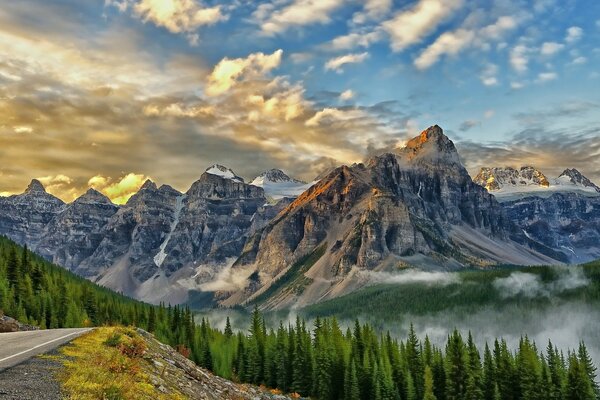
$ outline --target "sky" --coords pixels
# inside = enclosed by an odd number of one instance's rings
[[[439,124],[456,145],[467,169],[474,175],[481,166],[538,166],[548,177],[556,177],[564,169],[573,167],[600,184],[600,2],[593,0],[271,0],[259,1],[237,0],[0,0],[0,196],[22,192],[32,178],[37,178],[54,194],[69,202],[93,186],[121,204],[148,179],[185,191],[213,163],[224,164],[248,180],[269,168],[279,168],[296,177],[309,181],[320,173],[335,166],[362,161],[375,154],[394,149],[429,126]]]

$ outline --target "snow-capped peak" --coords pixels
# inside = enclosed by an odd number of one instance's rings
[[[225,179],[229,179],[238,182],[243,183],[244,179],[236,175],[231,169],[224,166],[217,164],[215,164],[207,168],[205,172],[209,174],[219,176]]]
[[[251,183],[256,186],[260,186],[265,183],[269,182],[272,183],[291,182],[301,184],[305,184],[307,183],[290,177],[281,170],[279,169],[271,169],[262,173],[254,179]]]
[[[294,198],[298,196],[310,187],[313,183],[308,183],[290,177],[282,171],[278,169],[271,169],[262,173],[249,184],[263,188],[267,196],[275,200],[278,200],[285,197]]]
[[[600,192],[600,188],[583,175],[576,169],[565,169],[559,176],[555,181],[555,185],[569,185],[592,191]]]
[[[588,195],[596,195],[600,193],[600,189],[587,178],[578,171],[574,169],[566,169],[558,178],[552,179],[548,179],[542,172],[535,168],[530,166],[526,166],[519,169],[508,167],[481,168],[479,174],[472,180],[476,183],[484,187],[499,199],[506,200],[532,195],[545,197],[557,192],[579,192]]]

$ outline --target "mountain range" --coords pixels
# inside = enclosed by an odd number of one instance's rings
[[[345,294],[367,284],[371,272],[416,268],[428,270],[456,270],[473,267],[482,268],[505,264],[520,265],[576,263],[600,257],[600,189],[575,169],[567,169],[554,180],[533,167],[511,168],[483,168],[474,179],[469,176],[453,143],[436,124],[393,152],[376,156],[362,163],[339,167],[310,183],[294,179],[277,169],[266,171],[248,184],[228,167],[211,165],[185,193],[147,181],[123,207],[113,204],[106,196],[92,189],[68,205],[45,191],[41,183],[34,179],[24,193],[0,198],[0,233],[30,248],[46,258],[100,284],[150,302],[184,302],[202,292],[225,306],[257,301],[269,309],[308,304]]]

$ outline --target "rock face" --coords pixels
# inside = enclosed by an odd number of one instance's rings
[[[532,187],[543,187],[548,188],[550,184],[546,176],[540,171],[530,166],[524,166],[518,170],[511,167],[498,167],[490,168],[484,167],[474,179],[474,182],[484,187],[491,192],[498,191],[502,189]]]
[[[580,263],[600,258],[600,196],[592,197],[577,193],[563,192],[565,193],[555,193],[546,198],[533,196],[502,203],[510,219],[520,227],[528,236],[541,243],[565,254],[570,263]]]
[[[395,153],[374,157],[366,163],[339,167],[300,196],[253,238],[248,242],[236,267],[254,264],[262,282],[267,286],[277,277],[321,246],[327,246],[324,255],[312,265],[305,275],[313,280],[303,293],[311,293],[308,302],[343,291],[350,284],[353,268],[366,269],[396,268],[401,265],[416,265],[426,268],[428,263],[447,269],[455,269],[465,265],[485,265],[503,262],[519,264],[548,262],[552,260],[526,247],[517,244],[510,238],[522,238],[515,226],[507,219],[501,206],[485,189],[474,183],[461,163],[453,143],[443,133],[440,127],[432,126]]]
[[[169,231],[171,222],[174,216],[177,197],[182,194],[168,186],[157,187],[155,183],[147,181],[137,193],[109,219],[100,232],[102,240],[91,256],[82,262],[76,269],[77,273],[86,277],[99,279],[100,282],[114,289],[120,290],[126,293],[132,293],[140,282],[150,279],[156,272],[158,268],[153,259],[159,248],[163,238]]]
[[[250,233],[264,226],[287,202],[275,205],[268,205],[262,188],[247,184],[230,169],[218,165],[210,167],[186,193],[181,193],[167,185],[159,187],[149,180],[123,207],[118,207],[103,195],[91,189],[72,203],[66,204],[47,193],[39,182],[34,181],[24,194],[0,199],[0,232],[29,247],[48,259],[100,284],[144,300],[181,302],[186,299],[188,287],[183,287],[181,282],[193,287],[213,278],[223,267],[234,262],[241,252]]]
[[[173,230],[169,241],[165,248],[166,256],[162,265],[168,275],[187,265],[220,265],[239,256],[252,226],[253,217],[259,208],[264,205],[266,201],[263,190],[258,187],[246,184],[235,179],[224,178],[210,173],[204,173],[198,181],[194,183],[185,195],[177,224]]]
[[[0,198],[0,233],[4,234],[19,244],[26,244],[33,248],[39,241],[46,226],[61,209],[64,205],[64,202],[52,195],[46,192],[40,181],[33,179],[24,193],[4,198]]]
[[[582,263],[600,257],[600,188],[575,169],[566,169],[555,179],[540,179],[543,173],[524,166],[525,174],[511,168],[483,168],[474,180],[496,196],[501,203],[511,221],[517,225],[528,237],[562,254],[567,263]]]
[[[106,197],[93,189],[89,189],[86,193],[71,203],[63,207],[48,223],[41,234],[40,240],[35,249],[37,253],[57,264],[74,271],[83,261],[92,255],[104,237],[102,229],[119,208]]]
[[[519,170],[509,167],[495,167],[493,168],[483,167],[474,179],[474,182],[484,187],[491,193],[495,195],[499,201],[509,201],[532,195],[548,197],[557,192],[564,193],[577,192],[593,196],[600,195],[600,188],[593,183],[576,169],[567,169],[558,177],[554,179],[549,179],[540,171],[532,167],[523,167]]]

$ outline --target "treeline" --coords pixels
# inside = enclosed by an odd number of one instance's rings
[[[465,340],[457,330],[450,335],[444,348],[438,348],[427,338],[420,342],[412,327],[406,341],[399,341],[388,334],[381,336],[370,326],[355,323],[353,329],[342,330],[335,319],[316,319],[313,326],[309,328],[303,320],[298,319],[294,325],[280,325],[277,330],[268,329],[259,312],[255,310],[248,334],[233,333],[228,320],[224,333],[209,328],[204,320],[202,324],[209,335],[211,355],[230,354],[229,360],[219,355],[219,365],[208,359],[199,360],[218,372],[239,381],[259,384],[325,400],[333,399],[354,400],[362,399],[385,400],[496,400],[597,399],[600,393],[595,381],[596,370],[584,344],[580,344],[578,349],[564,354],[551,344],[542,352],[526,337],[521,339],[518,350],[511,352],[504,340],[495,341],[490,348],[487,344],[481,354],[470,333]]]
[[[470,334],[465,340],[456,330],[450,335],[444,348],[435,347],[427,337],[421,342],[412,328],[406,341],[400,341],[388,335],[379,335],[372,326],[355,323],[353,327],[343,330],[334,318],[316,319],[312,326],[299,319],[293,324],[270,329],[259,312],[254,310],[248,332],[234,332],[228,319],[223,331],[212,328],[205,318],[196,325],[191,311],[186,307],[154,306],[130,299],[94,284],[44,260],[0,236],[0,309],[23,322],[49,328],[112,325],[134,325],[154,333],[158,339],[173,346],[200,365],[224,377],[238,381],[263,385],[320,399],[427,400],[483,399],[488,400],[544,400],[549,399],[590,400],[599,398],[595,367],[584,344],[565,354],[549,343],[543,351],[525,337],[513,353],[504,340],[497,341],[481,350],[476,347]]]
[[[43,329],[50,328],[67,328],[87,326],[118,325],[132,325],[154,332],[158,339],[169,344],[191,347],[196,340],[196,329],[190,308],[156,306],[137,301],[97,285],[47,261],[0,235],[0,311],[24,323],[38,326]]]

